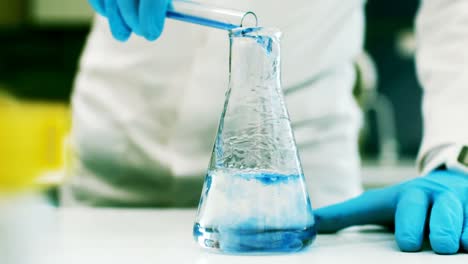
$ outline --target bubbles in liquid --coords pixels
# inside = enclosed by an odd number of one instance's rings
[[[267,172],[244,172],[233,170],[209,171],[206,179],[202,197],[203,206],[199,208],[199,218],[194,228],[194,234],[205,246],[218,248],[225,252],[280,252],[297,251],[311,243],[315,236],[314,221],[309,200],[304,191],[303,175],[284,175]]]

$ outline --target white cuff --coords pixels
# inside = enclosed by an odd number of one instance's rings
[[[426,155],[422,156],[418,161],[418,168],[419,172],[423,175],[425,175],[441,166],[442,165],[446,163],[448,153],[453,146],[454,145],[444,145],[433,148],[432,150],[428,151]]]
[[[443,165],[450,167],[457,167],[453,164],[455,163],[461,150],[463,146],[458,144],[449,144],[445,145],[442,145],[432,149],[425,155],[419,160],[419,170],[423,176],[438,168]]]

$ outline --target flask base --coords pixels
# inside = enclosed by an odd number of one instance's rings
[[[241,228],[237,229],[233,228],[218,230],[220,229],[202,227],[200,224],[196,223],[193,229],[194,239],[204,248],[226,253],[239,254],[261,254],[284,253],[300,251],[310,245],[315,240],[316,234],[315,225],[300,229],[249,229]]]

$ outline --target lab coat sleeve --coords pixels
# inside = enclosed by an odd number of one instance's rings
[[[423,105],[424,135],[418,158],[419,171],[424,173],[434,169],[438,165],[428,160],[428,156],[432,160],[444,160],[444,152],[440,149],[454,145],[468,145],[468,0],[423,0],[416,21],[416,33],[418,46],[416,56],[419,79],[424,88]]]

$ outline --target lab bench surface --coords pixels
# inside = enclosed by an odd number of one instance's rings
[[[319,235],[313,245],[305,251],[293,254],[266,256],[244,256],[215,254],[204,251],[195,243],[192,237],[192,227],[195,214],[195,210],[144,210],[69,208],[59,210],[59,218],[65,255],[68,263],[83,263],[92,264],[111,263],[115,264],[134,263],[142,264],[173,263],[181,264],[240,263],[270,264],[281,263],[293,264],[320,263],[422,263],[426,264],[435,263],[468,263],[468,254],[461,254],[450,256],[437,255],[428,249],[418,253],[403,253],[398,250],[392,234],[372,228],[345,231],[332,235]]]

